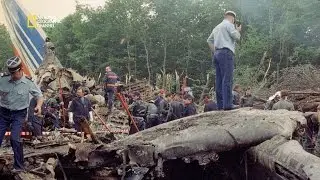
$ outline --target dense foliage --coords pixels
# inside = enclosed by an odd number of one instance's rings
[[[13,56],[13,50],[11,44],[10,38],[5,26],[0,24],[0,64],[1,70],[0,68],[1,72],[5,66],[5,63],[7,59]]]
[[[97,76],[104,71],[105,65],[111,65],[118,74],[125,75],[131,75],[138,78],[146,78],[154,81],[157,73],[169,73],[174,74],[176,70],[179,74],[183,73],[195,80],[199,80],[203,85],[206,81],[206,74],[212,71],[211,54],[207,45],[206,40],[212,30],[222,19],[224,10],[235,10],[238,14],[238,19],[243,24],[242,39],[238,46],[236,57],[236,82],[240,82],[245,85],[255,82],[259,82],[264,79],[264,75],[270,63],[268,74],[286,67],[309,63],[320,64],[320,12],[320,1],[314,0],[301,0],[297,1],[287,0],[108,0],[105,7],[95,10],[85,6],[78,5],[76,13],[70,15],[64,19],[52,29],[48,29],[48,34],[53,40],[56,45],[57,54],[64,66],[76,69],[81,73]]]

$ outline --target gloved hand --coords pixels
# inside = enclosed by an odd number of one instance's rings
[[[73,117],[73,113],[71,112],[67,113],[69,114],[69,122],[70,124],[74,124]]]
[[[89,121],[92,122],[93,122],[93,114],[91,110],[89,113]]]

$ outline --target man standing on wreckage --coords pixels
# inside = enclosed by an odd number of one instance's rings
[[[230,110],[236,108],[232,103],[233,98],[232,97],[233,78],[234,64],[234,59],[235,47],[236,41],[240,40],[241,25],[236,25],[235,21],[236,13],[232,11],[227,11],[224,15],[224,20],[220,24],[215,27],[207,40],[209,46],[211,50],[213,55],[213,59],[216,69],[216,94],[217,104],[218,110]]]
[[[83,87],[79,87],[77,90],[77,97],[73,99],[70,105],[69,110],[69,122],[70,124],[74,124],[74,128],[79,132],[82,132],[81,121],[84,121],[82,120],[93,122],[93,118],[91,102],[85,97],[84,96],[84,89]]]
[[[113,104],[114,100],[114,95],[117,89],[117,85],[118,81],[120,81],[119,77],[113,72],[109,66],[107,66],[105,70],[106,72],[104,81],[105,85],[104,87],[105,91],[105,101],[108,107],[108,113],[109,115],[112,111]]]
[[[36,106],[34,110],[36,115],[41,115],[41,109],[43,102],[43,96],[39,88],[35,83],[24,76],[22,68],[22,61],[17,57],[11,57],[6,63],[10,75],[6,76],[0,78],[0,146],[1,144],[7,129],[11,126],[11,144],[14,154],[14,171],[20,171],[24,170],[24,165],[23,146],[20,137],[21,132],[23,123],[26,118],[27,113],[27,109],[29,106],[29,94],[30,94],[37,99]]]

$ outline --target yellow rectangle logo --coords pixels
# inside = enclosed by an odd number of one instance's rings
[[[37,21],[37,16],[35,15],[29,15],[27,18],[27,27],[30,28],[36,28],[38,26]]]

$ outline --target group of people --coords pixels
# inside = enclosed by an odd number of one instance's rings
[[[193,96],[189,94],[178,93],[174,94],[170,93],[166,93],[164,90],[160,90],[160,91],[154,99],[147,101],[142,101],[140,92],[133,92],[130,98],[132,98],[131,104],[129,104],[129,110],[131,113],[137,126],[139,131],[145,129],[153,127],[163,123],[169,122],[174,120],[193,115],[197,114],[196,107],[193,101]],[[131,125],[129,134],[137,132],[137,130],[133,123],[130,122]]]
[[[17,57],[11,57],[6,64],[10,74],[4,75],[0,78],[0,146],[4,138],[6,132],[9,127],[11,128],[11,144],[14,154],[14,167],[16,171],[24,170],[24,160],[22,143],[20,136],[24,120],[28,118],[28,125],[35,135],[42,135],[43,122],[38,117],[43,115],[50,118],[54,128],[61,128],[61,118],[66,115],[64,111],[68,112],[69,124],[79,131],[81,131],[81,121],[93,121],[93,108],[89,99],[85,97],[88,90],[82,86],[77,87],[74,91],[75,95],[68,101],[63,102],[61,97],[57,97],[53,94],[47,96],[44,104],[43,93],[37,85],[31,80],[24,76],[22,66],[22,61]],[[212,101],[209,96],[204,96],[205,107],[204,112],[219,110],[230,110],[241,107],[252,107],[255,101],[260,101],[266,104],[265,109],[270,110],[285,109],[290,110],[294,110],[293,104],[287,99],[288,95],[287,91],[278,92],[266,101],[258,98],[252,95],[250,87],[246,89],[242,97],[242,91],[239,85],[233,86],[234,57],[236,41],[240,40],[241,25],[236,23],[236,13],[232,11],[227,11],[224,15],[224,20],[214,28],[207,41],[212,52],[213,60],[216,70],[216,102]],[[128,97],[129,109],[133,117],[135,123],[131,122],[130,134],[134,133],[138,130],[133,126],[136,125],[139,131],[156,126],[160,124],[197,114],[197,109],[194,103],[194,98],[192,93],[179,93],[171,94],[161,90],[154,99],[147,101],[143,101],[139,92],[133,92]],[[114,97],[118,90],[119,77],[107,66],[104,80],[105,100],[108,108],[108,112],[111,113],[114,105]],[[51,50],[46,53],[54,53],[54,47],[50,41],[50,39],[46,39],[46,49]],[[34,97],[30,102],[29,94]],[[315,115],[313,119],[320,117]]]

